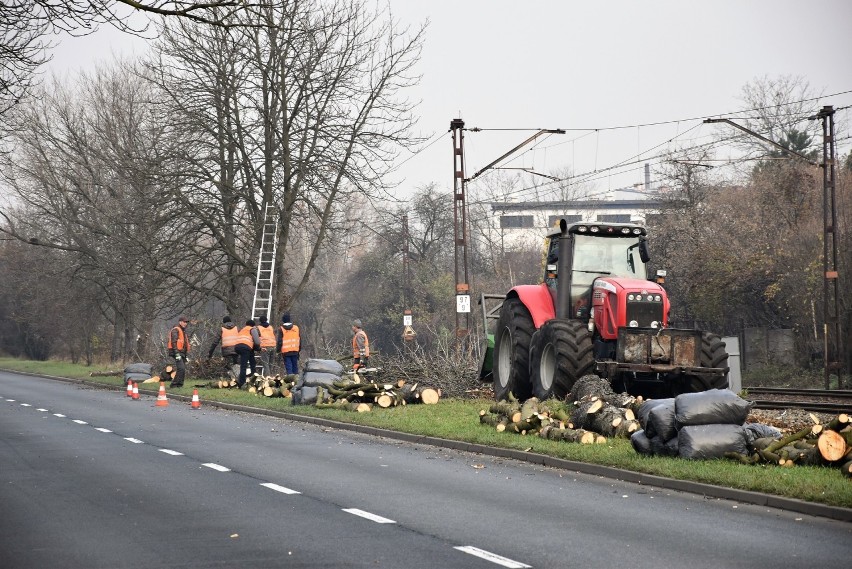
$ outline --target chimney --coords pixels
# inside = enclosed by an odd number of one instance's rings
[[[645,188],[644,188],[646,192],[650,192],[651,188],[650,187],[651,182],[650,179],[650,167],[648,163],[645,163],[644,167],[645,183]]]

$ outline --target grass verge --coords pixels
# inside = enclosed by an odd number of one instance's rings
[[[491,404],[490,400],[443,399],[436,405],[411,405],[386,409],[375,408],[371,413],[358,413],[334,409],[322,409],[311,406],[294,406],[285,398],[267,398],[236,390],[198,389],[201,399],[275,410],[305,416],[320,417],[337,421],[496,447],[523,450],[570,460],[607,466],[648,474],[764,493],[845,508],[852,508],[852,481],[843,477],[837,468],[801,466],[786,468],[764,465],[745,465],[726,460],[696,461],[664,457],[648,457],[637,454],[627,439],[612,439],[601,445],[580,445],[509,433],[500,433],[479,423],[479,410]],[[0,357],[0,368],[57,376],[89,380],[116,386],[124,385],[121,377],[90,377],[91,371],[106,371],[107,367],[91,367],[59,362],[36,362]],[[184,388],[168,390],[173,394],[192,395],[194,381],[188,379]],[[155,391],[159,385],[145,386]]]

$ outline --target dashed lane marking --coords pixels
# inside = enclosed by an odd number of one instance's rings
[[[291,489],[272,483],[261,483],[260,485],[269,489],[286,494],[300,494],[300,492]]]
[[[33,405],[26,403],[20,403],[21,406],[27,407],[31,407]]]
[[[6,399],[7,402],[14,402],[17,400],[11,399]]]
[[[130,437],[125,437],[124,439],[135,444],[144,444],[144,442],[138,439],[137,439]]]
[[[377,523],[386,524],[391,524],[396,523],[395,521],[355,508],[349,509],[343,509],[342,511],[373,521]]]
[[[111,429],[110,431],[109,429],[96,427],[95,430],[105,433],[112,433]]]
[[[471,546],[458,546],[453,548],[458,550],[502,566],[511,569],[531,569],[532,566],[506,558],[484,550]]]
[[[184,456],[182,455],[184,454],[177,451],[162,448],[158,451],[174,456]]]
[[[85,421],[79,420],[74,420],[72,421],[78,424],[85,425],[89,424]]]
[[[49,409],[39,408],[35,410],[38,410],[36,411],[43,412],[47,412],[48,410]]]
[[[231,470],[230,469],[224,466],[213,463],[203,463],[202,465],[209,468],[222,472],[228,472]]]
[[[56,413],[55,412],[54,416],[62,418],[65,418],[66,416],[64,414]]]

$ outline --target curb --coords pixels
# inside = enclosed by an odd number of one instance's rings
[[[852,522],[852,508],[843,508],[772,495],[697,482],[674,479],[605,466],[562,459],[536,453],[495,447],[422,435],[413,434],[272,410],[222,402],[202,400],[205,405],[218,408],[256,414],[381,437],[407,442],[475,453],[501,458],[507,458],[525,462],[659,488],[686,492],[710,498],[722,499],[847,522]],[[2,369],[0,371],[49,379],[115,391],[125,391],[125,386],[115,386],[93,381]],[[191,397],[169,393],[169,399],[191,402]],[[158,391],[139,389],[140,394],[158,396]]]

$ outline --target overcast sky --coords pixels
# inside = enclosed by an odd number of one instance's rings
[[[389,0],[393,16],[404,24],[430,21],[419,70],[423,80],[408,96],[420,102],[418,130],[432,143],[415,156],[406,153],[400,158],[401,194],[432,182],[445,189],[453,188],[453,159],[449,125],[452,118],[462,118],[467,128],[531,130],[468,132],[465,137],[468,176],[541,129],[566,128],[566,134],[549,136],[505,166],[531,168],[539,172],[569,171],[587,176],[601,190],[643,182],[642,164],[674,144],[710,137],[715,127],[701,124],[702,118],[743,109],[740,97],[743,86],[759,77],[802,76],[816,94],[832,95],[813,102],[814,110],[824,105],[852,106],[852,0],[825,0],[599,1],[467,0]],[[88,38],[64,39],[55,51],[51,71],[71,75],[118,54],[145,53],[145,42],[107,28]],[[848,139],[838,144],[841,155],[852,147]],[[837,118],[849,124],[849,109],[840,111]],[[626,161],[627,167],[610,169]]]

